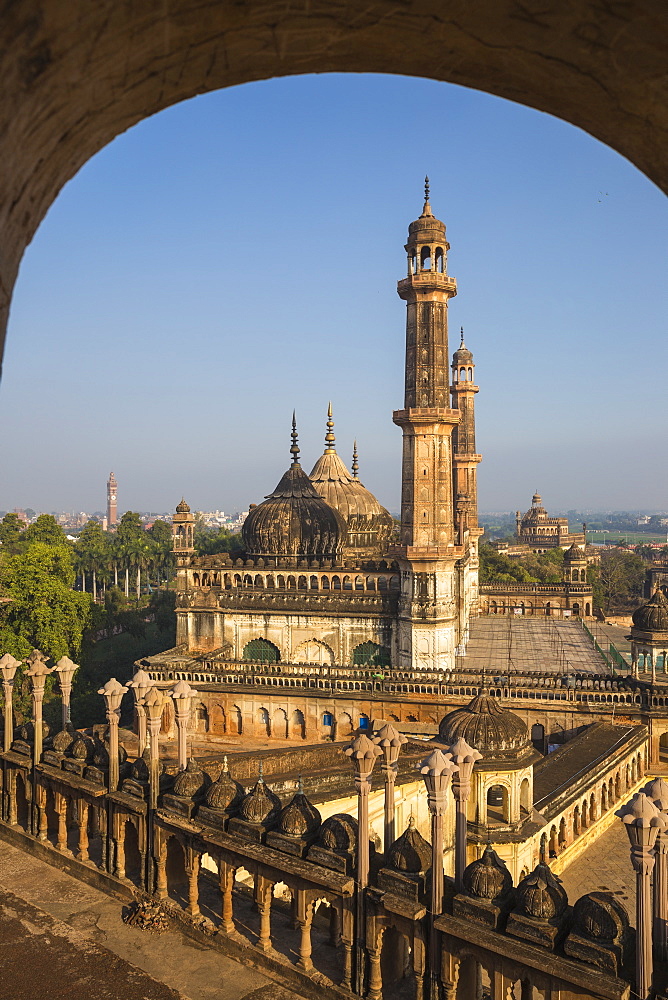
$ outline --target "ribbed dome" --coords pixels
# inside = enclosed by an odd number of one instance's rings
[[[300,789],[283,809],[278,819],[277,828],[280,833],[292,837],[306,837],[315,833],[321,825],[321,815],[304,794]]]
[[[321,826],[318,839],[319,844],[330,850],[351,852],[355,850],[357,842],[357,819],[345,813],[331,815]]]
[[[464,342],[464,335],[463,328],[461,328],[461,340],[459,348],[455,352],[453,356],[453,361],[454,365],[465,364],[469,364],[473,362],[473,356],[470,350],[466,346]]]
[[[474,861],[465,868],[462,878],[464,887],[468,894],[473,897],[492,902],[505,896],[512,887],[512,877],[507,867],[488,843],[481,857]]]
[[[234,808],[239,805],[243,796],[243,787],[233,779],[225,761],[222,769],[217,779],[210,786],[206,795],[206,805],[210,808],[223,811]]]
[[[325,439],[325,451],[317,460],[310,474],[310,480],[321,497],[343,517],[347,527],[346,545],[352,548],[371,548],[379,552],[383,550],[390,538],[393,526],[392,516],[362,484],[355,474],[351,474],[336,451],[330,403],[327,425],[328,429]],[[356,446],[353,458],[353,468],[356,473],[357,453]]]
[[[239,813],[240,817],[250,823],[259,824],[268,824],[276,819],[281,809],[280,799],[266,785],[261,777],[252,789],[243,799],[240,805]]]
[[[536,867],[533,872],[521,880],[516,889],[516,903],[515,910],[527,916],[547,920],[561,915],[566,908],[568,903],[567,894],[559,878],[552,873],[548,865],[541,862]]]
[[[52,743],[54,751],[64,754],[68,751],[75,739],[75,733],[68,722],[68,727],[60,731],[53,738],[53,743]]]
[[[528,744],[529,736],[527,727],[523,721],[513,713],[500,707],[497,701],[484,690],[465,707],[454,710],[443,718],[439,726],[438,742],[451,744],[461,737],[469,744],[482,753],[503,751],[520,749]]]
[[[431,845],[417,830],[413,817],[411,816],[407,827],[403,834],[390,846],[387,853],[386,864],[398,871],[416,874],[425,872],[431,867],[432,851]]]
[[[194,759],[190,758],[187,763],[186,768],[178,773],[175,779],[172,791],[174,795],[184,798],[193,798],[198,794],[203,791],[206,783],[206,776]]]
[[[183,497],[182,500],[177,504],[176,509],[176,513],[189,513],[191,509]]]
[[[420,217],[409,224],[409,243],[418,240],[422,242],[445,242],[445,237],[446,227],[444,223],[433,216],[429,200],[428,186],[425,192],[425,203]]]
[[[300,466],[298,459],[299,450],[296,444],[296,429],[293,421],[293,463],[274,490],[261,504],[250,510],[242,529],[243,542],[249,556],[283,560],[336,560],[340,554],[346,535],[346,527],[341,515],[322,498]]]
[[[77,733],[67,752],[67,756],[80,761],[91,762],[95,751],[95,743],[91,738],[81,733]]]
[[[587,557],[583,549],[579,547],[576,543],[572,543],[572,545],[564,552],[564,561],[585,561]]]
[[[632,616],[633,627],[644,632],[668,631],[668,600],[661,589],[657,588],[650,600],[635,611]]]

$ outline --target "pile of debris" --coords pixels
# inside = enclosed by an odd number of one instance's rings
[[[160,904],[149,900],[135,900],[123,913],[122,919],[127,924],[145,930],[161,933],[168,929],[169,923],[167,916]]]

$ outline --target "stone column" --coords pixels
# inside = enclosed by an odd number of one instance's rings
[[[38,794],[38,810],[39,818],[38,839],[46,842],[48,834],[47,798],[46,788],[38,782],[37,788]]]
[[[230,934],[234,932],[235,928],[233,917],[233,890],[235,874],[235,870],[227,861],[219,860],[219,882],[222,901],[221,910],[221,921],[222,927],[226,934]]]
[[[381,941],[377,941],[375,947],[369,950],[369,976],[367,996],[368,1000],[382,1000],[382,983],[381,958]]]
[[[186,910],[190,916],[196,916],[200,914],[199,899],[199,886],[198,881],[200,866],[200,855],[193,852],[191,864],[188,873],[188,904]]]
[[[88,835],[88,821],[89,807],[87,802],[80,800],[78,814],[78,859],[86,863],[89,859],[88,848],[89,844]]]
[[[56,792],[56,807],[58,818],[57,843],[57,849],[63,852],[67,851],[67,799]]]
[[[159,789],[159,735],[165,699],[161,691],[154,686],[145,697],[145,708],[150,740],[149,791],[149,808],[153,811],[157,808]]]
[[[111,678],[98,692],[105,700],[107,718],[109,725],[109,761],[108,784],[110,793],[117,790],[119,778],[119,760],[118,729],[121,701],[127,689],[127,685],[121,685],[115,678]]]
[[[187,763],[187,729],[190,716],[192,699],[196,692],[185,680],[180,679],[169,693],[174,700],[178,747],[178,764],[179,770],[185,770]]]
[[[355,784],[358,798],[358,824],[356,890],[356,960],[354,976],[354,991],[361,996],[364,988],[365,942],[365,890],[368,882],[369,860],[369,833],[368,798],[371,786],[370,778],[376,759],[383,752],[363,732],[359,732],[351,742],[342,748],[353,764]]]
[[[307,972],[313,970],[313,963],[311,957],[312,950],[311,931],[313,916],[314,904],[308,900],[306,890],[300,890],[297,890],[297,923],[301,932],[300,941],[299,956],[296,962],[297,967]]]
[[[0,670],[2,677],[4,700],[4,733],[3,748],[5,752],[10,751],[13,738],[13,685],[16,672],[22,661],[16,659],[10,654],[6,653],[0,659]]]
[[[166,846],[163,852],[162,850],[155,859],[156,865],[156,877],[155,894],[158,899],[163,899],[167,898],[168,892],[167,887],[166,864]]]
[[[455,800],[456,810],[455,855],[455,885],[458,892],[463,890],[462,876],[467,863],[467,803],[470,797],[472,772],[476,763],[483,758],[481,754],[461,737],[448,749],[452,759],[458,769],[452,774],[452,789]]]
[[[650,886],[650,878],[654,864],[653,851],[658,833],[668,826],[666,819],[644,792],[639,792],[616,813],[623,821],[629,838],[632,864],[636,873],[636,994],[640,1000],[648,1000],[652,990],[653,968],[652,939],[652,910]]]
[[[43,744],[43,726],[42,711],[45,682],[46,677],[51,673],[51,669],[46,666],[46,656],[37,650],[33,650],[27,662],[31,667],[25,672],[32,680],[32,708],[34,727],[33,758],[33,767],[40,762]]]
[[[114,873],[117,878],[121,879],[125,879],[125,857],[124,830],[125,822],[120,818],[118,836],[112,840],[115,846],[115,860]]]
[[[259,938],[257,944],[258,948],[266,953],[272,949],[271,935],[271,908],[272,902],[273,884],[261,875],[256,875],[255,897],[260,916]]]
[[[141,757],[146,747],[146,739],[147,729],[145,703],[145,697],[152,685],[151,679],[147,673],[142,669],[138,669],[133,676],[131,681],[128,683],[128,687],[132,689],[135,700],[135,709],[137,714],[138,726],[138,757]]]
[[[430,985],[429,995],[432,1000],[438,1000],[439,988],[439,963],[437,953],[437,934],[435,926],[435,918],[442,912],[444,880],[443,869],[443,820],[447,805],[447,792],[453,775],[459,769],[452,761],[450,753],[445,754],[440,749],[436,749],[415,767],[423,775],[428,795],[428,804],[431,815],[432,859],[432,876],[430,918],[430,947],[429,951]]]
[[[398,758],[402,745],[407,742],[407,738],[400,733],[389,722],[373,733],[372,742],[382,751],[381,768],[385,781],[384,814],[384,852],[387,853],[388,849],[395,840],[395,807],[394,788],[398,765]]]
[[[54,667],[54,671],[58,674],[59,686],[61,691],[62,703],[62,729],[65,730],[71,721],[70,702],[73,677],[79,667],[68,657],[63,655]]]
[[[659,829],[655,845],[655,859],[653,893],[653,939],[656,956],[659,961],[668,961],[668,829]],[[668,823],[668,783],[661,777],[648,784],[644,790]]]

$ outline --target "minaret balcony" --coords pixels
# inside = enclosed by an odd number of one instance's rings
[[[431,270],[420,270],[399,281],[397,287],[398,293],[401,298],[409,297],[417,291],[421,293],[436,291],[446,292],[451,296],[457,295],[457,282],[455,278],[446,274]]]

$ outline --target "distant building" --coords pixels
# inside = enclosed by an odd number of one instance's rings
[[[584,550],[573,543],[564,554],[564,583],[488,583],[480,586],[480,607],[483,614],[539,615],[557,617],[590,617],[593,611],[593,593],[591,583],[587,582],[588,557]]]
[[[107,521],[109,528],[117,523],[117,483],[113,470],[108,480],[107,487]]]
[[[569,533],[568,518],[549,517],[546,510],[542,505],[542,497],[537,493],[533,495],[531,507],[523,516],[520,511],[516,511],[516,533],[518,541],[527,546],[534,552],[541,553],[558,546],[566,550],[571,544],[584,545],[586,540],[585,533]]]

